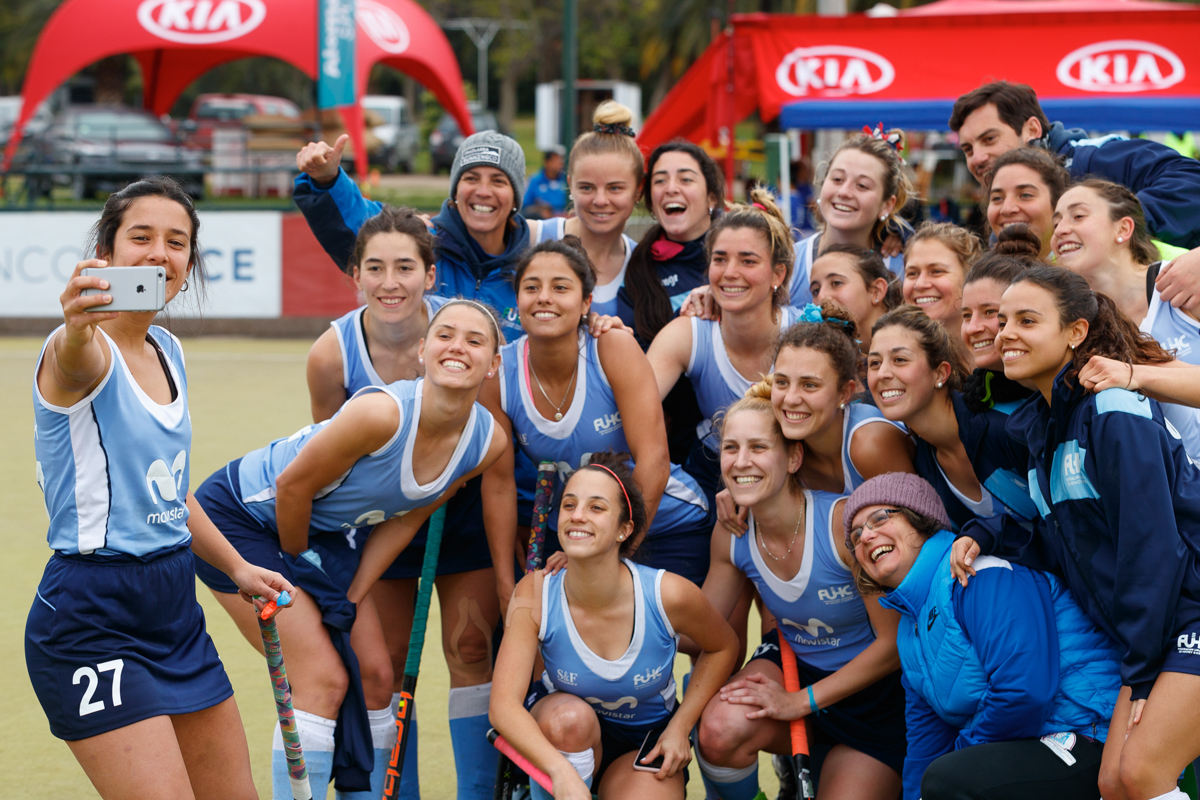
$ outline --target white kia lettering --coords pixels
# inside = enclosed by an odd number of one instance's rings
[[[137,18],[142,27],[154,35],[170,41],[188,44],[207,44],[227,41],[244,36],[259,26],[266,17],[266,7],[263,0],[144,0],[137,9]]]
[[[163,459],[156,459],[150,466],[146,475],[147,487],[153,503],[157,506],[159,496],[168,503],[176,500],[178,496],[178,490],[181,486],[182,479],[187,457],[186,451],[181,450],[177,455],[169,468]]]
[[[356,7],[356,18],[359,26],[377,46],[386,52],[393,54],[400,54],[406,51],[410,44],[410,33],[402,18],[393,10],[373,0],[358,0]]]
[[[895,77],[895,69],[888,60],[876,53],[859,48],[835,45],[796,49],[783,58],[776,71],[776,80],[781,89],[794,97],[838,97],[873,94],[891,85]]]
[[[1132,93],[1165,89],[1182,81],[1187,73],[1182,60],[1171,50],[1151,42],[1135,40],[1112,40],[1097,43],[1075,50],[1060,61],[1056,71],[1057,78],[1065,86],[1091,92]]]

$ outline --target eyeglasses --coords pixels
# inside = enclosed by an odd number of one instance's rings
[[[859,526],[851,529],[846,538],[845,543],[848,549],[855,550],[860,542],[862,533],[865,528],[874,531],[885,525],[892,515],[902,513],[902,509],[890,508],[885,508],[878,511],[873,514],[868,518],[863,526]]]

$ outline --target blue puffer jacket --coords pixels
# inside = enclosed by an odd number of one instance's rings
[[[980,558],[975,565],[977,573],[965,590],[952,578],[948,556],[955,535],[944,530],[928,540],[902,583],[881,601],[903,615],[897,638],[907,696],[908,748],[904,771],[905,797],[919,797],[921,775],[932,760],[952,750],[981,743],[1012,740],[1070,731],[1103,740],[1120,686],[1119,653],[1112,641],[1091,622],[1056,578],[994,558]]]

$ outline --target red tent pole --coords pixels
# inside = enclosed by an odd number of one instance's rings
[[[731,21],[729,27],[729,38],[727,48],[727,73],[725,115],[725,127],[727,134],[725,165],[725,173],[726,195],[727,199],[732,202],[734,198],[735,160],[736,135],[735,86],[735,30]],[[729,0],[730,18],[733,12],[733,0]]]

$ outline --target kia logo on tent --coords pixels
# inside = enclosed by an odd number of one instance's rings
[[[358,0],[356,7],[356,14],[358,25],[369,37],[373,42],[386,52],[399,55],[408,49],[410,42],[409,31],[403,20],[394,10],[373,0]]]
[[[163,39],[184,44],[207,44],[227,41],[241,37],[258,27],[267,15],[264,0],[144,0],[137,9],[137,20],[147,31]]]
[[[795,49],[784,58],[776,70],[776,81],[784,91],[793,96],[840,97],[875,93],[889,86],[895,78],[895,70],[888,60],[876,53],[858,48],[834,45]]]
[[[1058,80],[1066,86],[1090,92],[1131,93],[1165,89],[1182,81],[1185,76],[1185,65],[1176,54],[1164,47],[1150,42],[1134,40],[1115,40],[1097,43],[1075,50],[1060,61],[1056,73]]]

